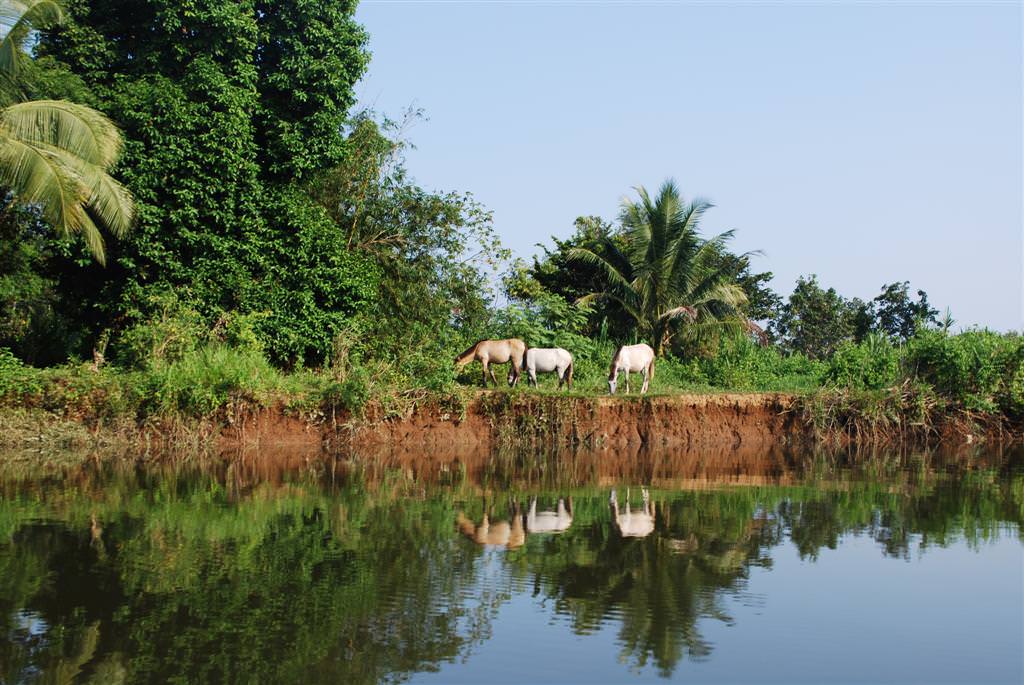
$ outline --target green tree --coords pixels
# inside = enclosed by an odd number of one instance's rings
[[[580,299],[584,302],[613,300],[635,321],[639,334],[650,342],[658,355],[662,354],[681,321],[689,321],[691,330],[714,328],[730,323],[737,327],[747,320],[741,312],[748,298],[718,258],[733,235],[731,230],[708,239],[702,239],[698,232],[699,220],[711,204],[703,200],[683,201],[673,181],[666,181],[653,199],[642,186],[638,189],[639,201],[624,200],[621,214],[625,243],[622,249],[606,236],[599,241],[601,249],[575,248],[568,253],[572,259],[600,268],[603,279],[603,288]]]
[[[912,300],[909,295],[909,281],[903,281],[882,286],[882,292],[872,300],[875,317],[875,329],[891,338],[905,341],[914,336],[919,329],[929,324],[938,324],[938,311],[930,306],[926,291],[917,290],[918,301]]]
[[[355,117],[346,140],[348,154],[344,163],[323,173],[312,185],[312,193],[337,225],[337,232],[349,249],[367,255],[381,274],[375,309],[360,322],[364,339],[374,355],[414,364],[413,374],[422,377],[429,358],[449,360],[452,347],[465,347],[465,338],[483,335],[483,327],[489,316],[489,289],[487,272],[495,270],[509,255],[495,235],[490,213],[468,194],[427,191],[410,181],[403,162],[407,144],[400,136],[420,112],[410,111],[402,122],[376,121],[371,112]],[[446,364],[445,377],[451,379]]]
[[[336,238],[337,228],[298,183],[336,164],[346,154],[341,125],[354,98],[353,86],[367,65],[366,34],[353,20],[354,4],[346,0],[297,0],[201,2],[194,0],[68,0],[68,25],[43,38],[39,50],[66,65],[95,95],[98,105],[122,125],[127,139],[121,173],[139,202],[139,226],[121,245],[112,268],[102,272],[70,258],[59,266],[62,296],[75,303],[85,325],[94,330],[123,325],[122,315],[151,290],[179,292],[212,323],[225,309],[265,314],[260,332],[267,352],[280,363],[322,364],[330,351],[330,342],[350,316],[368,305],[367,291],[375,291],[374,270]]]
[[[544,254],[533,257],[532,264],[518,264],[505,280],[505,291],[510,300],[527,305],[546,296],[558,296],[569,305],[591,293],[602,290],[605,282],[603,270],[599,266],[572,258],[573,249],[584,248],[603,256],[605,240],[612,242],[621,250],[625,249],[625,237],[613,228],[612,224],[597,216],[580,216],[574,221],[574,233],[565,240],[552,236],[553,247],[538,245]],[[594,337],[604,334],[615,340],[629,338],[633,325],[632,318],[612,299],[594,303],[588,310],[585,326],[579,332]]]
[[[793,292],[782,307],[779,315],[772,325],[772,333],[787,351],[800,352],[813,359],[822,359],[830,357],[841,343],[853,337],[857,307],[852,305],[833,288],[824,289],[819,285],[816,274],[808,278],[800,277]]]

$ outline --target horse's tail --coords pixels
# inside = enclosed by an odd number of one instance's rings
[[[655,367],[655,358],[652,358],[648,366],[647,377],[648,383],[653,380]]]
[[[571,390],[572,386],[573,372],[573,362],[571,359],[566,371],[566,382],[569,389]]]
[[[483,340],[481,340],[472,345],[463,352],[457,356],[454,363],[458,366],[463,366],[471,361],[477,348]]]

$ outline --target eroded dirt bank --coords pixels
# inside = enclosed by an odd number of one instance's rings
[[[590,448],[681,447],[689,451],[726,452],[740,449],[760,451],[806,438],[808,434],[801,422],[790,412],[794,398],[780,394],[732,394],[634,398],[573,398],[556,396],[502,393],[480,393],[459,416],[439,408],[419,408],[405,417],[385,420],[368,417],[326,437],[355,448],[384,447],[398,451],[414,451],[477,448],[488,450],[506,445],[525,444],[554,447],[584,446]]]
[[[130,452],[158,453],[163,451],[216,453],[242,449],[309,455],[373,454],[398,463],[430,454],[484,458],[504,448],[635,453],[646,450],[671,451],[724,462],[737,455],[749,456],[815,444],[815,435],[834,446],[972,444],[1020,441],[1021,431],[978,431],[978,426],[955,421],[923,431],[908,419],[888,434],[846,431],[823,437],[811,427],[804,399],[780,393],[714,394],[643,397],[574,397],[546,394],[483,391],[469,397],[422,400],[402,412],[371,408],[359,417],[324,411],[302,414],[283,407],[258,408],[240,404],[205,419],[135,422],[126,417],[117,423],[87,420],[78,416],[62,416],[38,410],[0,410],[0,448],[67,449],[114,447]]]

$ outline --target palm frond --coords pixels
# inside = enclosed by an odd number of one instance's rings
[[[40,100],[15,104],[0,111],[0,124],[15,137],[30,143],[43,143],[65,151],[85,161],[105,168],[113,165],[119,157],[122,149],[122,138],[116,126],[106,116],[88,107],[64,101]]]
[[[81,224],[82,210],[80,204],[82,188],[69,170],[70,164],[61,160],[50,150],[31,145],[12,136],[0,126],[0,185],[10,189],[21,203],[40,206],[44,219],[64,234],[76,232]]]
[[[613,288],[630,288],[630,283],[626,276],[605,258],[592,250],[587,248],[572,248],[568,253],[568,259],[598,267]]]
[[[88,248],[95,258],[101,265],[105,265],[105,243],[102,234],[87,212],[83,212],[78,230],[85,241]]]
[[[127,189],[98,166],[82,162],[76,158],[65,159],[85,191],[84,198],[85,203],[105,227],[118,237],[123,237],[132,226],[135,216],[135,209],[133,197]]]
[[[683,306],[675,307],[661,314],[659,319],[666,322],[680,319],[687,318],[691,321],[695,321],[698,314],[697,308],[685,305]]]
[[[52,0],[30,0],[23,2],[12,0],[5,0],[0,6],[0,23],[11,27],[0,42],[0,72],[8,75],[13,78],[18,75],[21,60],[26,59],[26,43],[31,31],[55,27],[63,23],[65,17],[64,12],[60,5]]]

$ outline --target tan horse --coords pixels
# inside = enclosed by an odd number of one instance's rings
[[[493,372],[490,368],[490,364],[499,364],[512,363],[512,370],[510,374],[510,384],[514,386],[519,380],[527,347],[523,341],[518,339],[506,339],[504,340],[481,340],[466,350],[455,359],[456,370],[460,370],[473,361],[480,361],[483,368],[483,384],[487,385],[488,372],[495,386],[499,385]]]
[[[465,516],[463,512],[458,513],[456,522],[459,530],[464,536],[482,546],[499,546],[511,550],[522,546],[525,541],[524,517],[517,502],[513,502],[511,521],[491,521],[485,510],[480,524],[476,524]]]

